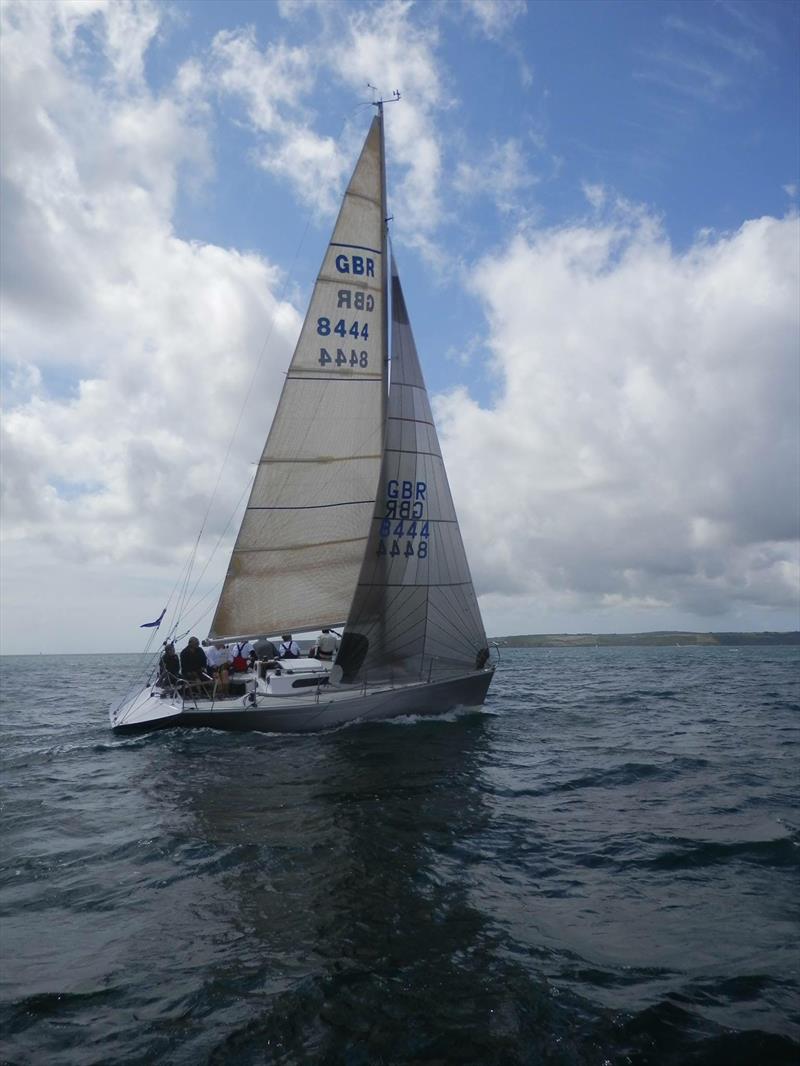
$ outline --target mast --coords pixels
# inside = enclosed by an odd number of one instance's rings
[[[385,387],[383,394],[381,414],[385,449],[388,424],[388,412],[390,369],[389,316],[389,278],[390,274],[388,252],[388,225],[390,218],[388,210],[384,115],[384,103],[400,100],[400,93],[395,89],[389,102],[379,98],[375,103],[378,114],[380,143],[381,194],[384,212],[381,249],[383,268],[382,334],[383,368]],[[381,643],[386,641],[385,621],[386,596],[384,588],[383,593],[383,604],[380,613],[380,625]],[[380,483],[375,496],[380,497]]]
[[[382,422],[385,433],[387,415],[389,372],[389,338],[388,315],[388,225],[389,218],[384,215],[382,230],[382,242],[381,246],[382,260],[384,265],[383,276],[382,335],[383,362],[384,376],[386,387],[383,394],[382,415]],[[384,211],[388,214],[386,165],[384,118],[383,111],[383,100],[378,102],[378,115],[380,127],[380,156],[381,178],[381,192]]]
[[[383,218],[381,251],[384,265],[382,320],[381,329],[384,364],[383,368],[387,387],[384,396],[382,411],[382,424],[386,427],[389,373],[389,329],[388,306],[389,283],[388,256],[388,224],[391,218],[388,214]],[[384,120],[384,103],[398,102],[401,98],[399,90],[393,90],[391,98],[378,98],[372,102],[377,109],[380,139],[380,173],[382,204],[388,213],[385,139]],[[377,93],[376,87],[368,83],[368,87]]]

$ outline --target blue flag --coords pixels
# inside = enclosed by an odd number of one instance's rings
[[[139,628],[158,628],[163,618],[166,611],[166,607],[162,611],[160,616],[154,621],[147,623],[141,624]]]

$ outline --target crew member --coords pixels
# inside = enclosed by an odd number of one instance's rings
[[[193,636],[189,638],[187,645],[180,654],[181,674],[186,681],[200,681],[204,679],[207,665],[206,655],[200,645],[198,638]]]
[[[277,658],[277,651],[273,642],[263,636],[254,642],[254,652],[257,660],[271,660]]]
[[[300,657],[300,649],[298,644],[293,639],[291,634],[283,634],[281,640],[278,650],[278,658],[283,659],[294,659]]]
[[[216,681],[218,694],[223,697],[228,694],[229,673],[231,654],[227,646],[220,642],[208,644],[205,652],[207,661],[207,670]]]
[[[177,684],[181,670],[181,662],[176,652],[174,642],[167,642],[161,655],[159,661],[159,671],[157,685],[163,688],[171,688]]]
[[[235,673],[247,671],[251,664],[251,658],[254,658],[253,644],[249,641],[241,641],[231,646],[231,661],[230,670]]]
[[[323,629],[320,636],[317,641],[317,657],[321,660],[331,661],[339,648],[339,641],[336,635],[329,629]]]

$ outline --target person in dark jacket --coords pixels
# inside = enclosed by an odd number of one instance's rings
[[[254,641],[254,652],[257,659],[261,661],[266,660],[274,660],[277,656],[277,650],[273,642],[266,638],[262,637]]]
[[[176,652],[174,643],[168,641],[165,645],[159,660],[159,669],[157,685],[163,688],[173,688],[178,682],[181,671],[181,662]]]
[[[197,637],[191,637],[180,654],[181,675],[186,683],[195,691],[202,686],[204,682],[210,680],[206,672],[207,662],[205,654]]]

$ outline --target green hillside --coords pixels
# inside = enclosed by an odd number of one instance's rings
[[[800,645],[800,631],[774,632],[711,632],[655,631],[642,633],[598,634],[542,634],[516,635],[490,638],[497,643],[509,647],[565,647],[588,646],[680,646],[721,645],[738,646],[761,645]]]

